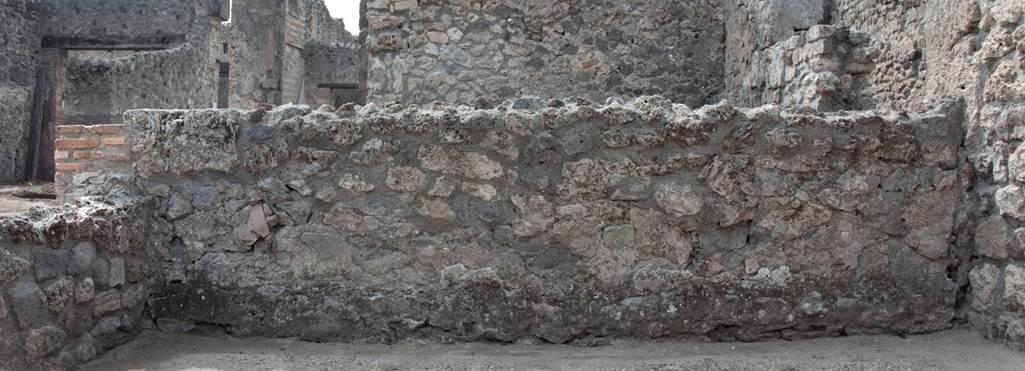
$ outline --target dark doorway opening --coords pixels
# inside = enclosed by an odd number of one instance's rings
[[[230,63],[218,61],[219,70],[218,75],[218,95],[217,108],[228,108],[229,106],[230,69]]]
[[[339,107],[347,103],[360,103],[360,91],[359,84],[335,83],[322,83],[317,85],[318,88],[326,88],[331,90],[333,98],[333,104],[335,107]]]

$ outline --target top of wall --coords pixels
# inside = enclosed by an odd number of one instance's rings
[[[84,37],[88,43],[104,42],[117,43],[133,42],[148,43],[169,43],[185,41],[183,37],[200,27],[205,27],[207,16],[219,16],[219,0],[178,0],[174,1],[158,0],[77,0],[73,1],[55,0],[35,0],[34,5],[38,10],[42,19],[48,20],[41,23],[41,32],[44,37],[44,44],[51,43],[61,46],[83,42]]]

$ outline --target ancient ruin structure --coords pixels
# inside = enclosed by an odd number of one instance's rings
[[[14,0],[2,3],[5,35],[9,35],[5,64],[12,67],[0,80],[5,88],[2,117],[8,139],[0,147],[0,182],[53,178],[54,168],[54,130],[64,125],[97,125],[120,124],[123,111],[141,108],[252,108],[289,103],[339,104],[355,100],[359,48],[340,20],[331,19],[321,0],[194,0],[170,2],[161,0],[127,1],[93,0],[60,1],[56,0]]]
[[[188,11],[192,31],[176,39],[158,24],[112,28],[149,30],[178,46],[139,54],[69,52],[66,72],[97,69],[96,80],[74,79],[82,102],[94,98],[122,102],[132,84],[119,70],[193,92],[142,111],[136,102],[110,104],[129,111],[100,125],[57,125],[57,177],[69,203],[0,219],[0,357],[18,367],[79,364],[149,328],[177,332],[205,325],[235,334],[325,340],[390,342],[412,337],[462,341],[539,339],[555,343],[588,343],[596,338],[700,336],[715,340],[751,340],[877,333],[913,334],[966,326],[1018,350],[1025,349],[1025,4],[1017,0],[960,0],[492,1],[364,0],[359,62],[352,43],[317,37],[337,31],[314,1],[301,2],[305,17],[293,17],[290,0],[242,10],[236,0],[226,26],[223,3],[197,1]],[[95,39],[47,31],[60,7],[45,1],[7,1],[0,5],[9,32],[0,77],[4,135],[19,139],[31,108],[33,62],[44,61],[31,40],[152,43],[146,32]],[[163,63],[177,52],[197,58],[177,65],[206,77],[200,80],[119,66],[125,63]],[[27,146],[4,140],[0,165],[20,169]],[[195,109],[216,106],[221,63],[228,63],[228,109]],[[363,104],[340,104],[350,78],[358,79]],[[318,105],[262,106],[304,100]],[[249,15],[269,24],[242,22]]]

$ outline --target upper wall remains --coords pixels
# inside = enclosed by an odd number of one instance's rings
[[[656,94],[694,106],[718,100],[723,88],[723,29],[718,0],[680,1],[669,0],[615,1],[491,1],[371,0],[366,2],[368,73],[367,79],[368,101],[384,102],[423,103],[438,100],[471,104],[479,97],[503,99],[523,95],[536,95],[546,98],[577,96],[602,102],[611,95],[632,96]]]

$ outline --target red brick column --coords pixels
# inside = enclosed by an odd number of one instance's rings
[[[63,199],[78,195],[75,177],[79,175],[104,175],[112,170],[125,167],[128,163],[128,156],[124,147],[125,139],[121,134],[124,125],[104,124],[102,125],[64,125],[56,127],[55,154],[56,170],[55,185],[58,198]]]

